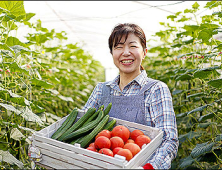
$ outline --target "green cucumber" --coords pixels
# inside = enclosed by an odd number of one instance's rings
[[[105,108],[104,113],[106,115],[108,115],[110,110],[111,110],[112,104],[113,103],[109,103],[107,107]]]
[[[96,118],[101,110],[99,110],[96,112],[87,120],[86,121],[82,126],[83,127],[87,125],[89,124],[87,123],[89,123]]]
[[[83,137],[84,139],[84,136],[81,136],[81,137],[74,139],[70,144],[74,145],[75,143],[79,143],[79,140],[80,142]]]
[[[99,113],[98,117],[96,118],[97,119],[91,122],[87,125],[85,127],[81,127],[81,128],[67,135],[60,139],[63,141],[66,141],[67,140],[76,138],[80,136],[90,130],[97,126],[98,124],[102,119],[104,115],[103,111],[100,110]]]
[[[83,127],[87,125],[92,121],[95,120],[98,115],[100,110],[102,110],[103,112],[104,106],[105,105],[101,105],[97,111],[97,112],[92,115],[82,126]]]
[[[77,117],[78,113],[78,109],[76,108],[74,108],[70,114],[63,123],[60,127],[51,137],[53,139],[57,139],[69,128],[70,128],[75,121]]]
[[[101,105],[98,110],[102,110],[103,112],[104,108],[104,105]]]
[[[107,130],[111,131],[114,126],[116,123],[116,119],[112,119],[111,121],[107,122],[107,123],[103,129],[107,129]]]
[[[99,132],[103,130],[103,128],[108,121],[109,119],[109,115],[104,116],[103,118],[98,125],[94,128],[92,132],[85,136],[80,142],[81,147],[84,148],[90,144],[88,143],[92,143],[91,142]]]
[[[94,108],[89,108],[85,114],[76,122],[64,133],[63,132],[63,136],[62,134],[58,139],[60,141],[67,135],[78,129],[79,127],[83,125],[85,121],[91,117],[96,111],[96,109]]]

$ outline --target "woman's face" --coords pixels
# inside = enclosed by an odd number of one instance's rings
[[[145,57],[147,51],[144,51],[139,38],[133,34],[129,34],[126,40],[125,42],[125,35],[124,38],[123,36],[119,44],[115,47],[113,47],[112,52],[113,59],[114,63],[119,70],[120,74],[129,74],[133,76],[136,76],[140,74],[140,66],[142,61]]]

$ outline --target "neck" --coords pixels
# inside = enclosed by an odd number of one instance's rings
[[[133,74],[132,76],[132,74],[120,73],[120,78],[119,87],[121,91],[123,91],[124,87],[129,83],[141,73],[141,72],[140,70],[137,74]]]

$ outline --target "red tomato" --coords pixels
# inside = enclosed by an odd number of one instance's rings
[[[133,158],[133,156],[130,150],[128,149],[122,149],[118,151],[117,154],[118,155],[124,156],[128,162],[129,161]]]
[[[140,135],[144,135],[144,133],[140,130],[136,129],[132,131],[130,135],[131,136],[129,137],[135,141],[136,138]]]
[[[95,142],[95,147],[96,149],[109,148],[111,147],[111,143],[110,139],[104,136],[100,136],[95,140],[94,144]]]
[[[125,144],[123,148],[125,149],[129,149],[133,155],[134,157],[139,151],[140,153],[141,149],[137,144],[133,143],[129,143]]]
[[[113,156],[113,152],[109,149],[107,148],[104,148],[100,149],[98,153],[104,154],[110,156],[114,157]]]
[[[141,149],[143,145],[146,144],[150,143],[151,140],[148,136],[144,135],[140,135],[136,138],[135,142],[138,146],[139,144],[139,146]]]
[[[113,156],[115,156],[115,153],[116,155],[118,151],[124,148],[121,147],[117,147],[112,150],[113,152]]]
[[[103,130],[97,134],[98,135],[94,138],[96,139],[100,136],[104,136],[108,138],[111,138],[111,132],[108,130],[105,129]]]
[[[94,147],[95,149],[95,143],[93,142],[94,143],[90,143],[89,146],[90,147]]]
[[[117,147],[119,147],[123,148],[124,144],[124,143],[123,139],[117,136],[112,137],[110,138],[111,144],[110,150],[111,149],[112,150]]]
[[[90,150],[96,152],[97,152],[96,148],[95,148],[91,146],[90,146],[85,149]]]
[[[128,139],[126,143],[124,144],[129,143],[134,143],[136,142],[132,139]]]
[[[111,135],[112,137],[117,136],[121,137],[123,139],[124,143],[128,140],[130,136],[130,132],[128,128],[122,125],[119,125],[115,126],[111,132]]]

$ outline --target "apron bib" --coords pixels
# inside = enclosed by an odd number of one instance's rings
[[[114,96],[110,94],[110,92],[111,88],[104,83],[102,91],[102,97],[100,101],[100,105],[104,105],[104,108],[106,108],[110,102],[112,105],[111,109],[108,116],[124,120],[141,124],[145,125],[152,126],[152,120],[150,116],[145,115],[145,107],[144,96],[144,92],[150,89],[153,85],[157,83],[159,81],[151,79],[140,91],[139,93],[135,95],[125,96]]]

